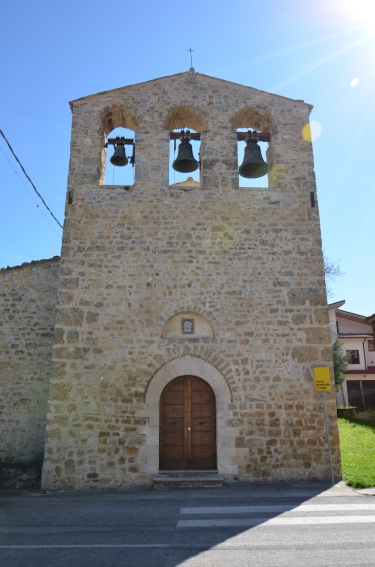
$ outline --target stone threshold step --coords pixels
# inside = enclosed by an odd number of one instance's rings
[[[164,474],[154,476],[152,480],[154,488],[166,488],[183,487],[200,488],[219,487],[223,486],[224,481],[224,477],[216,474],[202,475],[195,474],[193,475],[188,475],[183,475],[180,474],[176,475],[172,474],[168,475]]]
[[[218,471],[215,469],[169,469],[165,470],[159,470],[159,473],[155,476],[183,476],[187,477],[196,476],[218,476]]]

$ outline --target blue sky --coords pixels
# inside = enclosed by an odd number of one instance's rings
[[[345,310],[367,315],[375,312],[374,282],[375,278],[374,238],[375,194],[374,157],[375,103],[375,3],[371,0],[234,0],[230,3],[210,0],[182,2],[164,0],[160,3],[148,1],[107,3],[97,0],[33,1],[20,0],[2,6],[0,126],[36,187],[58,220],[63,224],[65,196],[68,171],[71,116],[68,102],[79,97],[189,70],[190,64],[189,47],[193,49],[193,66],[199,72],[313,104],[311,119],[313,129],[315,163],[324,250],[329,259],[339,263],[344,274],[333,283],[331,301],[346,300]],[[0,267],[11,266],[60,254],[62,230],[45,208],[15,161],[4,140],[0,136]]]

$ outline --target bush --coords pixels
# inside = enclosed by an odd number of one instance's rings
[[[336,339],[332,346],[333,364],[334,372],[334,376],[336,391],[339,391],[343,382],[345,381],[345,374],[348,365],[347,360],[346,354],[340,341]]]

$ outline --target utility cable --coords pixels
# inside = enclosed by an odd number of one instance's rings
[[[55,230],[55,225],[53,225],[49,218],[50,217],[47,217],[44,211],[39,205],[36,199],[31,191],[25,183],[25,182],[21,177],[19,173],[15,168],[11,162],[9,158],[4,151],[0,146],[0,150],[5,159],[8,163],[10,167],[13,172],[18,178],[20,182],[24,187],[30,198],[43,216],[52,229],[56,234],[58,234],[56,228]]]
[[[26,172],[22,164],[15,153],[13,149],[2,130],[0,128],[0,133],[2,137],[3,137],[9,148],[14,157],[20,166],[24,174],[32,186],[35,192],[42,202],[53,218],[62,229],[63,229],[63,227],[53,213],[46,203],[41,195],[36,188],[34,184]]]

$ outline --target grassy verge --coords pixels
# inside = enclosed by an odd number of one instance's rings
[[[342,468],[343,479],[351,486],[361,488],[375,487],[375,424],[356,421],[350,421],[339,417],[338,421],[340,441]]]

